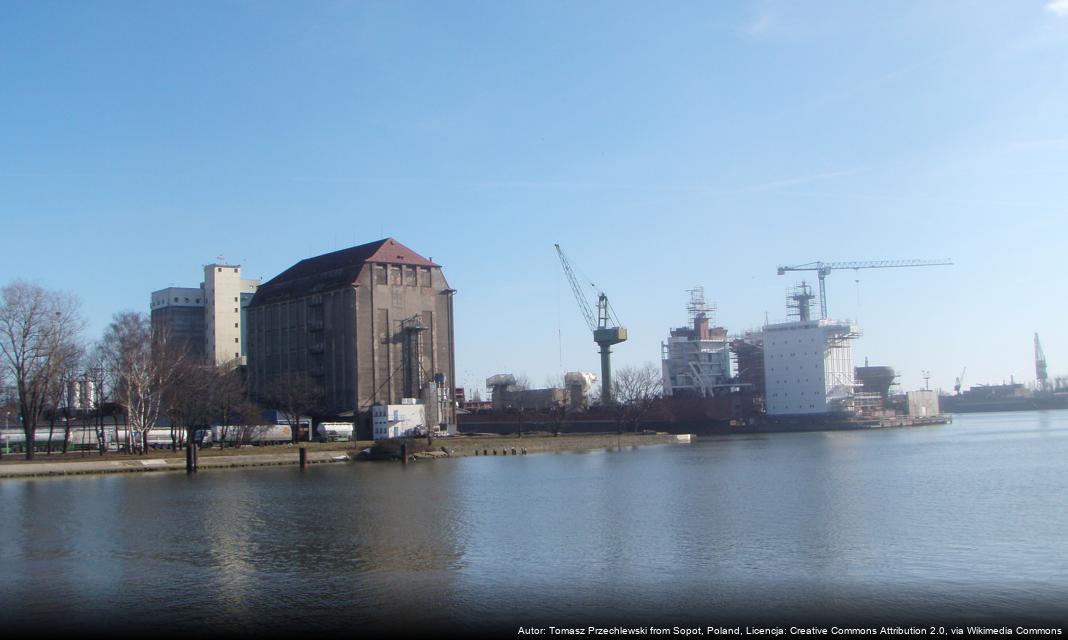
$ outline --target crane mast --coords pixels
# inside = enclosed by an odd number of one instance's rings
[[[1036,374],[1036,380],[1040,391],[1045,391],[1048,383],[1048,376],[1046,359],[1040,343],[1038,334],[1035,332],[1034,339],[1035,364]]]
[[[601,368],[602,404],[607,405],[612,404],[610,346],[627,340],[627,331],[625,327],[620,326],[609,303],[607,295],[598,289],[597,309],[595,314],[570,263],[559,244],[554,244],[555,248],[576,300],[596,343],[600,349]]]
[[[783,275],[789,271],[815,271],[818,277],[821,318],[827,319],[828,315],[827,307],[825,278],[834,270],[850,269],[854,270],[876,268],[890,268],[953,265],[950,259],[934,260],[914,259],[916,260],[893,260],[842,262],[814,262],[791,266],[778,266],[777,271],[778,275]]]

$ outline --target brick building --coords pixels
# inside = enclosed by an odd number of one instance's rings
[[[427,422],[455,428],[454,380],[453,293],[439,265],[389,238],[303,260],[259,287],[248,308],[248,370],[250,393],[260,401],[268,400],[273,384],[297,376],[311,380],[319,392],[315,418],[353,419],[364,434],[369,427],[370,408],[375,404],[399,404],[403,398],[415,398],[427,406]]]

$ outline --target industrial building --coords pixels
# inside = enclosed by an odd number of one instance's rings
[[[567,372],[564,376],[564,387],[552,387],[536,389],[521,388],[513,374],[496,374],[486,379],[486,387],[491,399],[488,407],[494,411],[521,411],[532,410],[537,411],[564,408],[571,411],[585,411],[598,399],[594,397],[595,384],[598,379],[597,374],[586,372]]]
[[[730,349],[735,358],[735,380],[741,389],[750,393],[755,397],[763,398],[765,394],[764,349],[764,334],[761,329],[746,331],[730,341]]]
[[[371,412],[373,440],[377,440],[407,437],[416,437],[422,435],[427,428],[425,405],[419,404],[413,399],[407,399],[399,405],[374,405]]]
[[[845,412],[853,409],[854,375],[851,341],[859,335],[858,327],[848,322],[821,319],[773,324],[764,327],[765,402],[767,415],[795,415]]]
[[[731,379],[730,345],[725,327],[711,326],[714,307],[706,304],[703,287],[697,287],[689,291],[691,298],[687,307],[690,318],[690,326],[671,329],[668,341],[661,344],[662,353],[663,391],[665,396],[711,397],[719,390],[729,390]]]
[[[269,403],[273,385],[298,377],[311,380],[318,392],[313,413],[318,418],[346,418],[370,431],[371,410],[374,405],[400,405],[405,398],[414,398],[425,406],[425,419],[432,431],[455,426],[454,379],[453,291],[438,265],[391,238],[385,239],[303,260],[260,286],[248,307],[248,376],[250,392],[256,400]]]
[[[246,310],[260,283],[258,279],[242,278],[240,265],[227,264],[220,258],[218,262],[204,266],[204,278],[199,288],[171,287],[155,291],[151,295],[151,322],[154,330],[166,329],[173,343],[183,345],[191,356],[204,359],[216,365],[237,361],[241,364],[246,363]]]

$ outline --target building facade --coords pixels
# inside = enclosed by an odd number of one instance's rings
[[[272,390],[292,379],[310,380],[316,390],[315,413],[319,417],[348,418],[369,428],[371,408],[376,405],[400,405],[405,398],[414,398],[426,406],[426,421],[432,427],[455,425],[454,380],[453,295],[440,266],[392,239],[386,239],[303,260],[259,287],[248,308],[248,368],[250,392],[260,402],[271,402]]]
[[[166,327],[172,341],[184,344],[190,355],[218,365],[234,362],[246,363],[245,325],[246,309],[259,285],[259,280],[241,278],[241,266],[215,263],[204,266],[204,279],[199,288],[170,287],[153,292],[151,296],[151,318],[154,331]]]
[[[848,322],[829,320],[809,320],[766,325],[763,334],[766,411],[768,415],[800,415],[851,411],[855,386],[851,341],[859,335],[858,327]]]

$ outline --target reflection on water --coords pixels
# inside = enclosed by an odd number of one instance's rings
[[[443,622],[474,629],[498,622],[671,620],[709,611],[787,618],[818,614],[957,615],[976,623],[1010,612],[1020,616],[1048,614],[1068,597],[1068,513],[1062,506],[1068,483],[1068,412],[959,415],[955,424],[930,428],[709,438],[696,444],[582,453],[461,459],[408,465],[370,464],[205,472],[194,477],[172,474],[0,482],[0,602],[33,602],[26,612],[5,606],[0,621],[72,631],[87,623],[102,628],[134,628],[148,611],[160,622],[208,624],[217,630],[278,629],[299,620],[308,629],[343,629],[366,623],[427,629]]]

